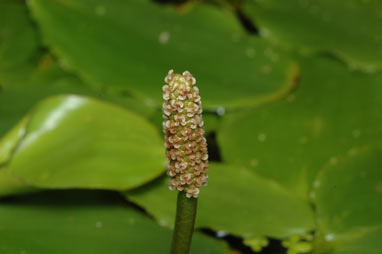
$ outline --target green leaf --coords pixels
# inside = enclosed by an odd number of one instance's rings
[[[131,208],[118,205],[108,205],[93,201],[89,203],[89,198],[84,199],[76,198],[71,202],[53,199],[44,202],[24,203],[6,203],[0,205],[0,252],[6,254],[22,253],[35,254],[49,254],[53,253],[62,254],[71,253],[75,254],[86,253],[102,254],[107,253],[138,253],[142,254],[163,253],[169,253],[172,232],[166,228],[162,228],[153,221],[139,214]],[[225,253],[225,249],[222,245],[211,239],[196,233],[192,243],[192,253],[220,254]]]
[[[30,0],[28,2],[31,10],[42,31],[44,42],[61,58],[68,68],[77,71],[83,78],[92,83],[129,91],[136,95],[143,96],[158,104],[162,104],[161,89],[163,79],[169,69],[174,68],[178,73],[188,69],[196,76],[200,87],[205,107],[254,105],[277,98],[287,92],[291,87],[297,71],[295,66],[290,60],[258,38],[248,36],[232,13],[207,5],[197,5],[182,12],[176,10],[171,6],[158,4],[148,0],[126,1],[90,1]]]
[[[310,187],[316,174],[326,162],[336,163],[338,156],[352,152],[353,148],[368,144],[381,143],[380,137],[382,132],[382,74],[373,75],[349,71],[339,63],[326,58],[311,58],[302,60],[302,77],[297,90],[282,101],[262,106],[252,110],[236,114],[227,115],[223,120],[221,131],[218,134],[223,160],[248,166],[261,175],[275,180],[301,197],[307,198]]]
[[[365,229],[363,233],[360,229],[357,233],[353,234],[346,235],[343,239],[338,239],[335,243],[335,248],[332,253],[335,254],[375,254],[379,252],[382,248],[382,243],[380,239],[382,239],[382,228],[380,227],[374,229],[366,230]]]
[[[260,177],[244,167],[232,165],[211,164],[209,172],[209,186],[201,190],[198,207],[198,213],[196,223],[196,227],[209,227],[215,230],[221,230],[248,238],[264,235],[281,238],[296,233],[304,233],[314,228],[314,220],[312,211],[308,203],[297,198],[289,193],[273,181]],[[143,207],[158,220],[160,224],[171,227],[175,215],[176,193],[168,190],[167,178],[162,178],[146,186],[127,192],[126,195],[128,199]]]
[[[76,76],[63,70],[50,54],[46,54],[36,60],[5,71],[0,74],[0,82],[4,87],[0,94],[0,117],[1,121],[0,130],[0,137],[8,131],[39,101],[51,95],[64,94],[71,94],[86,95],[115,103],[147,117],[152,115],[155,107],[130,96],[114,92],[94,86],[90,86],[86,84]]]
[[[54,94],[67,93],[88,94],[90,89],[85,86],[78,78],[63,71],[55,63],[51,63],[50,60],[42,59],[40,64],[36,63],[29,63],[7,71],[1,74],[0,80],[4,86],[3,90],[0,93],[0,117],[1,121],[0,132],[0,138],[16,124],[20,121],[29,110],[33,106],[40,100]],[[48,61],[48,63],[43,62]]]
[[[369,71],[374,71],[377,69],[382,69],[382,2],[378,0],[347,0],[343,1],[339,0],[322,0],[318,1],[298,0],[292,0],[288,1],[280,0],[249,0],[244,8],[245,12],[250,15],[260,28],[260,32],[262,36],[283,47],[290,48],[296,48],[303,54],[315,52],[328,52],[338,57],[346,62],[351,68],[359,68]]]
[[[28,16],[28,13],[24,1],[16,0],[1,0],[0,3],[0,70],[16,66],[30,59],[36,52],[38,45],[36,32]]]
[[[9,165],[12,171],[18,176],[32,185],[47,188],[91,188],[124,190],[138,186],[156,177],[164,171],[165,161],[162,142],[155,128],[141,117],[125,109],[93,99],[73,95],[53,97],[42,102],[30,113],[30,119],[27,124],[26,133],[14,152]]]
[[[39,189],[31,186],[29,185],[24,181],[20,179],[13,174],[10,169],[6,167],[2,167],[1,169],[0,167],[0,196],[4,196],[17,195],[29,193],[36,191],[39,191]]]
[[[5,163],[8,162],[11,157],[14,150],[15,150],[18,143],[21,138],[25,135],[26,129],[26,125],[28,121],[28,116],[21,121],[6,135],[1,139],[0,140],[0,166]]]
[[[0,73],[0,83],[4,86],[2,91],[0,91],[0,119],[1,123],[0,128],[0,165],[7,163],[20,140],[23,136],[29,119],[23,118],[32,107],[39,101],[51,95],[64,94],[73,94],[88,95],[112,102],[132,110],[144,116],[150,117],[155,108],[132,97],[85,85],[79,78],[74,75],[63,70],[49,54],[47,54],[34,61],[19,65],[17,68],[10,68]],[[12,174],[0,172],[0,181],[4,184],[0,188],[0,195],[5,195],[21,193],[32,188]],[[8,134],[3,136],[6,132]]]
[[[315,191],[316,197],[315,201],[317,208],[317,218],[319,234],[333,247],[335,253],[345,253],[344,249],[351,250],[344,242],[350,244],[354,249],[352,253],[376,253],[371,251],[380,249],[381,244],[376,235],[382,236],[381,230],[376,230],[376,227],[382,227],[382,161],[380,156],[382,149],[367,147],[355,151],[347,156],[340,159],[336,165],[329,165],[321,171],[315,183]],[[369,233],[374,240],[365,238]]]

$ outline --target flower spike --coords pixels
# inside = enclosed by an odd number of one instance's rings
[[[167,84],[162,87],[164,101],[163,106],[163,128],[165,135],[166,154],[169,161],[167,172],[171,178],[169,181],[169,190],[185,191],[188,198],[192,197],[197,198],[199,193],[199,187],[207,185],[208,175],[207,176],[208,167],[208,160],[207,143],[204,134],[205,132],[203,126],[201,98],[199,94],[199,89],[195,86],[196,80],[187,70],[181,74],[175,74],[172,69],[164,79]]]

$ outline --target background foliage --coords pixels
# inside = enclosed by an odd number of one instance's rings
[[[202,95],[211,162],[209,186],[201,191],[193,253],[276,253],[355,254],[382,253],[382,138],[382,3],[377,0],[263,0],[191,2],[156,2],[149,0],[26,0],[0,0],[0,196],[0,252],[8,253],[168,253],[175,212],[175,192],[168,192],[165,173],[166,164],[161,133],[161,88],[165,74],[172,67],[178,72],[188,69],[195,75]]]

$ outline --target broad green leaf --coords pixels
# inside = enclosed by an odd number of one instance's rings
[[[273,181],[260,177],[244,167],[232,165],[211,164],[209,172],[209,186],[201,189],[200,197],[198,201],[198,213],[196,223],[196,227],[207,227],[217,230],[221,230],[248,238],[255,236],[268,236],[281,238],[296,233],[303,233],[313,229],[314,225],[313,213],[308,203],[303,201],[292,195]],[[167,176],[145,186],[125,193],[127,198],[143,207],[158,220],[160,224],[171,227],[173,223],[175,214],[176,192],[168,191]]]
[[[39,189],[31,186],[27,183],[14,175],[9,168],[5,167],[1,167],[3,168],[0,168],[0,196],[6,196],[23,194],[30,193],[35,191],[39,191]]]
[[[374,251],[381,248],[380,237],[377,241],[377,235],[382,236],[381,230],[374,231],[376,227],[382,227],[382,170],[381,148],[373,148],[368,147],[355,150],[345,158],[341,158],[336,165],[329,165],[321,171],[315,185],[315,190],[316,200],[318,229],[320,234],[327,241],[332,245],[334,250],[338,247],[343,251],[334,251],[334,253],[343,253],[344,249],[352,250],[342,242],[349,242],[354,248],[353,253],[377,253],[370,250],[374,249]],[[371,230],[374,240],[365,238],[370,232]]]
[[[86,88],[80,80],[74,76],[62,71],[57,65],[52,63],[47,64],[40,63],[39,65],[30,63],[11,70],[9,70],[0,74],[0,80],[4,86],[3,90],[0,93],[0,137],[2,136],[21,120],[20,119],[40,100],[50,95],[65,93],[87,94],[90,89]]]
[[[147,117],[153,113],[154,107],[146,103],[126,95],[117,93],[100,88],[87,85],[76,76],[63,70],[48,53],[37,60],[0,73],[0,82],[4,87],[0,92],[0,137],[12,128],[37,102],[51,95],[64,94],[73,94],[86,95],[115,103]]]
[[[169,69],[174,68],[178,73],[188,69],[194,74],[201,90],[204,105],[208,107],[252,105],[277,98],[290,89],[297,71],[295,65],[290,60],[258,38],[248,36],[232,13],[207,5],[198,5],[183,11],[176,11],[173,6],[163,5],[147,0],[123,1],[79,0],[28,0],[29,6],[42,31],[44,42],[61,58],[68,68],[76,71],[89,82],[128,91],[136,95],[143,96],[158,104],[162,104],[161,91],[164,77]]]
[[[14,152],[9,165],[14,174],[35,186],[47,188],[91,188],[123,190],[138,186],[154,178],[163,172],[165,164],[162,140],[154,127],[141,117],[129,111],[117,106],[86,97],[70,95],[52,97],[41,102],[30,114],[30,118],[25,135]]]
[[[51,95],[64,94],[68,93],[73,94],[88,95],[112,102],[132,110],[144,116],[150,117],[155,108],[132,97],[85,85],[79,78],[72,74],[62,70],[49,54],[43,56],[36,61],[31,61],[27,63],[20,65],[16,68],[10,68],[0,73],[0,82],[4,87],[0,93],[0,165],[8,162],[16,146],[24,135],[28,119],[20,121],[31,108],[41,100]],[[25,181],[21,181],[12,174],[0,172],[0,180],[3,184],[0,188],[0,195],[16,194],[28,190],[35,190],[25,184]]]
[[[37,37],[36,32],[29,18],[27,10],[24,1],[18,0],[0,0],[0,70],[11,67],[13,67],[26,61],[34,55],[38,46]]]
[[[5,166],[9,161],[19,142],[26,132],[26,127],[28,120],[28,116],[21,121],[6,135],[0,140],[0,196],[4,196],[16,194],[22,194],[34,191],[35,189],[23,181],[13,175],[13,173]],[[1,123],[3,120],[1,117]]]
[[[379,253],[382,248],[382,241],[379,239],[382,239],[382,227],[368,230],[360,230],[355,233],[351,233],[345,236],[341,239],[337,239],[335,243],[335,247],[331,253],[334,254],[375,254]],[[316,252],[318,254],[321,252]]]
[[[273,179],[298,195],[307,198],[310,187],[317,172],[326,162],[336,163],[339,155],[346,154],[356,147],[372,143],[381,143],[382,127],[382,74],[373,75],[349,71],[341,64],[330,59],[320,58],[310,58],[302,60],[301,81],[296,91],[283,100],[272,104],[268,104],[242,113],[227,115],[223,120],[221,131],[218,135],[218,140],[221,146],[223,160],[246,165],[261,175]]]
[[[15,150],[18,143],[21,138],[25,135],[26,129],[26,125],[28,121],[27,117],[21,121],[6,135],[1,139],[0,140],[0,167],[2,166],[1,165],[6,163],[11,157],[14,150]]]
[[[65,254],[69,253],[78,254],[88,253],[97,254],[111,253],[115,254],[130,253],[148,254],[157,253],[169,253],[170,249],[172,232],[168,229],[161,227],[149,218],[143,216],[129,207],[114,204],[110,205],[97,202],[89,202],[88,198],[82,200],[77,198],[71,202],[54,199],[43,202],[29,203],[4,203],[0,205],[0,252],[4,254],[26,253],[31,254]],[[197,233],[193,239],[191,253],[221,254],[226,252],[223,245]]]
[[[252,18],[259,27],[262,36],[283,47],[292,48],[296,48],[303,53],[320,52],[328,52],[342,59],[352,68],[359,68],[369,71],[374,71],[382,68],[382,2],[378,0],[322,0],[318,1],[302,0],[292,0],[288,1],[282,0],[249,0],[244,8],[245,12]]]

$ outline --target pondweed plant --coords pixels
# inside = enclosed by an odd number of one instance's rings
[[[187,70],[182,75],[176,74],[171,69],[165,79],[166,85],[163,86],[163,98],[165,101],[163,104],[163,128],[165,135],[166,156],[169,161],[167,172],[170,177],[169,186],[169,190],[178,190],[177,209],[175,227],[172,246],[171,253],[176,254],[182,254],[189,253],[190,245],[196,216],[197,202],[200,187],[207,185],[208,156],[206,139],[204,135],[201,98],[199,93],[199,89],[195,86],[196,80]]]

